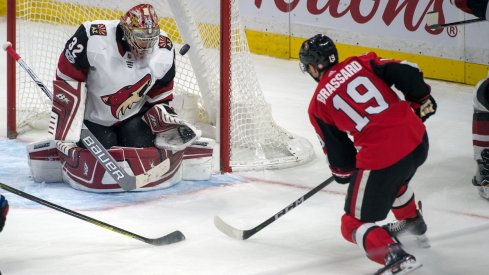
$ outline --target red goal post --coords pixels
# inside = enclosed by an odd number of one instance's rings
[[[270,106],[266,101],[257,79],[239,12],[238,0],[151,0],[146,2],[153,5],[160,19],[160,28],[166,32],[178,49],[185,44],[192,46],[185,56],[177,55],[176,63],[175,94],[182,98],[175,107],[180,116],[202,130],[205,136],[215,138],[219,144],[220,171],[225,172],[244,170],[269,169],[294,166],[309,161],[314,155],[310,142],[280,127],[273,119]],[[122,14],[137,3],[127,0],[7,0],[7,38],[47,86],[51,88],[58,58],[66,41],[83,21],[101,20],[118,20]],[[7,69],[8,111],[7,124],[8,138],[14,138],[19,134],[34,128],[46,127],[50,111],[50,103],[25,72],[16,69],[15,61],[8,57]]]

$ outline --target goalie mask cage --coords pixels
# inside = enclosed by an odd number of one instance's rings
[[[159,19],[160,28],[166,32],[175,45],[177,74],[175,78],[174,92],[185,97],[183,112],[189,111],[190,115],[178,114],[201,129],[210,129],[219,143],[221,172],[278,168],[294,166],[308,161],[314,156],[312,145],[306,139],[292,134],[276,124],[271,114],[271,107],[265,100],[253,67],[244,29],[240,21],[238,0],[161,0],[143,2],[153,4]],[[112,1],[104,0],[7,0],[7,38],[27,63],[51,90],[58,59],[66,42],[82,22],[97,20],[118,20],[124,12],[138,3],[126,0]],[[47,124],[50,111],[50,102],[25,72],[9,57],[7,74],[8,100],[7,130],[9,138],[15,138],[17,134]],[[191,46],[187,54],[182,56],[177,52],[185,43]]]

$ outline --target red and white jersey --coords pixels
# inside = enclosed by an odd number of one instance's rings
[[[326,71],[319,83],[311,101],[308,112],[312,123],[323,144],[323,148],[328,157],[329,163],[333,168],[346,169],[350,170],[355,168],[370,170],[376,170],[385,168],[397,162],[409,153],[419,145],[425,132],[425,127],[421,120],[413,111],[408,102],[401,100],[396,92],[389,86],[394,85],[410,100],[420,100],[430,95],[430,88],[424,81],[421,72],[415,67],[398,61],[379,59],[373,52],[366,55],[351,57],[336,65]]]
[[[86,83],[88,92],[84,119],[105,126],[111,126],[138,113],[145,103],[154,104],[172,99],[173,80],[175,73],[174,60],[175,56],[172,42],[162,30],[159,40],[152,53],[144,57],[137,57],[129,50],[129,46],[123,39],[123,31],[119,25],[119,21],[98,20],[96,21],[83,23],[76,32],[67,42],[65,48],[60,56],[56,75],[58,79],[75,80]]]

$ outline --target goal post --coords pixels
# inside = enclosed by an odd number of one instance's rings
[[[180,116],[203,131],[205,135],[216,139],[219,144],[220,171],[225,172],[247,170],[282,168],[305,163],[314,157],[313,149],[309,141],[282,128],[273,119],[270,104],[266,102],[263,92],[258,82],[240,15],[238,0],[149,0],[143,2],[153,4],[159,19],[160,27],[174,43],[177,50],[185,44],[190,44],[190,50],[184,56],[176,54],[176,72],[174,92],[181,100],[175,100],[175,109]],[[51,88],[59,56],[67,40],[82,22],[97,20],[118,20],[122,14],[137,3],[129,0],[7,0],[8,15],[7,24],[7,38],[46,85]],[[8,92],[8,138],[15,138],[17,134],[36,128],[46,127],[51,108],[50,103],[38,88],[22,70],[15,70],[17,65],[9,57],[7,78]]]

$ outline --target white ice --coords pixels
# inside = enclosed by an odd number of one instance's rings
[[[27,138],[13,141],[5,138],[6,53],[0,53],[0,136],[0,181],[46,200],[145,237],[155,238],[179,229],[186,235],[186,241],[166,246],[156,247],[75,218],[25,199],[4,190],[0,191],[10,201],[11,207],[5,228],[0,234],[0,272],[5,275],[60,274],[213,274],[258,274],[262,275],[305,274],[373,274],[380,266],[367,259],[360,248],[343,240],[339,229],[346,186],[332,184],[246,241],[233,240],[220,232],[213,226],[213,216],[218,215],[230,224],[243,229],[252,228],[270,217],[331,175],[313,130],[309,123],[306,110],[316,83],[301,73],[296,60],[284,60],[261,56],[253,56],[258,76],[267,99],[271,103],[273,115],[279,125],[310,140],[314,146],[316,157],[312,162],[298,167],[280,170],[215,175],[210,181],[199,183],[185,182],[170,190],[132,194],[105,195],[76,191],[62,184],[36,184],[29,177],[25,148]],[[412,274],[487,274],[489,267],[489,201],[480,198],[470,181],[475,169],[471,146],[472,86],[429,80],[439,107],[437,114],[426,122],[431,145],[429,158],[412,181],[417,199],[422,200],[432,246],[428,249],[419,248],[412,242],[406,242],[406,247],[424,266]],[[0,18],[0,42],[5,40],[5,18]]]

